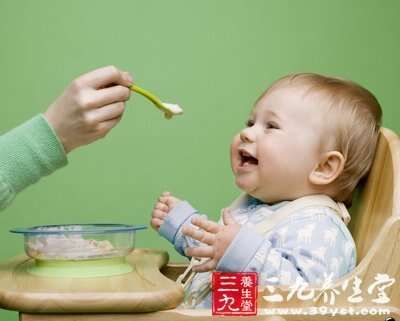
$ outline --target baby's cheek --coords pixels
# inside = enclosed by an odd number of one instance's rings
[[[237,150],[241,142],[239,134],[238,134],[234,136],[231,143],[231,151],[234,150],[238,151]]]
[[[239,162],[238,158],[237,154],[238,156],[237,148],[233,146],[231,146],[230,157],[230,161],[232,170],[234,170],[235,164],[236,166]]]

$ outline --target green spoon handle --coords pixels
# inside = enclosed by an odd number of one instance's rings
[[[128,87],[133,91],[138,93],[149,99],[154,105],[160,109],[165,112],[169,112],[163,105],[160,99],[150,92],[134,84]]]

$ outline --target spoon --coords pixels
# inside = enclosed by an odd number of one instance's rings
[[[130,90],[131,90],[140,94],[147,98],[159,109],[164,113],[165,118],[170,119],[174,116],[178,115],[183,113],[183,110],[179,105],[170,103],[163,102],[156,96],[150,92],[134,84],[133,84],[129,86]]]

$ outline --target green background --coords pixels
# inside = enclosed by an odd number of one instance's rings
[[[22,239],[7,232],[10,228],[46,224],[105,222],[148,224],[152,207],[159,194],[167,189],[216,219],[219,211],[237,196],[240,191],[234,186],[229,163],[229,147],[232,136],[242,127],[256,98],[274,80],[288,73],[310,71],[344,77],[364,85],[377,96],[383,108],[385,126],[400,132],[398,100],[400,67],[400,1],[253,1],[191,1],[185,0],[163,1],[86,1],[80,0],[58,1],[32,1],[0,0],[0,88],[1,106],[0,131],[5,132],[45,109],[76,76],[98,67],[112,64],[133,74],[137,84],[154,91],[165,101],[179,103],[184,109],[185,115],[169,121],[145,99],[136,95],[130,100],[122,122],[104,139],[69,154],[69,165],[22,192],[11,206],[0,214],[0,260],[23,253]],[[138,235],[137,246],[168,249],[174,261],[182,260],[166,242],[150,229]],[[0,311],[0,320],[16,320],[16,313]]]

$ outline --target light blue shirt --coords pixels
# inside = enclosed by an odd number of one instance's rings
[[[218,263],[216,270],[230,272],[257,272],[259,276],[259,286],[272,285],[293,285],[298,277],[310,285],[321,285],[329,276],[333,281],[354,269],[356,262],[356,251],[353,239],[346,226],[333,209],[326,207],[308,207],[288,217],[279,223],[263,236],[254,231],[257,224],[273,216],[275,211],[290,203],[286,201],[271,205],[263,203],[254,198],[250,197],[247,202],[231,212],[234,218],[242,227]],[[181,201],[167,216],[160,228],[159,233],[173,244],[178,252],[185,256],[185,248],[202,245],[197,241],[182,234],[182,227],[187,224],[191,224],[191,220],[195,215],[202,215],[186,201]],[[210,272],[197,273],[186,292],[190,293],[194,291],[210,279]],[[211,308],[211,294],[210,294],[194,308]]]

